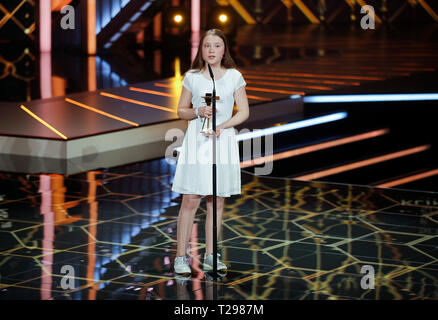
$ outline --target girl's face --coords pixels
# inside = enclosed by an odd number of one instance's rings
[[[223,41],[220,37],[213,35],[209,35],[204,38],[202,46],[202,58],[208,63],[212,65],[220,65],[223,56],[225,51],[225,46]]]

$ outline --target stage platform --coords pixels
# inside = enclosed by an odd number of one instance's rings
[[[187,121],[179,119],[176,113],[182,78],[178,81],[173,78],[136,84],[125,87],[72,94],[67,96],[20,103],[1,103],[0,108],[3,115],[0,120],[0,171],[36,173],[45,172],[69,174],[90,170],[163,157],[171,141],[165,141],[166,132],[172,129],[186,130]],[[336,70],[334,66],[317,70],[302,62],[287,61],[270,65],[248,67],[241,70],[247,82],[246,88],[250,107],[250,117],[242,126],[237,126],[236,131],[245,128],[250,130],[267,128],[282,123],[288,123],[304,119],[303,96],[352,92],[360,92],[360,87],[365,86],[361,93],[371,93],[370,84],[374,84],[371,88],[381,87],[380,83],[390,77],[402,79],[411,73],[387,70],[377,71],[360,71]],[[426,68],[409,67],[409,71],[429,70]],[[322,63],[316,60],[315,64]]]
[[[63,97],[30,101],[26,103],[0,103],[2,116],[0,120],[0,171],[36,173],[42,172],[70,174],[105,167],[111,167],[123,164],[163,157],[172,139],[165,141],[166,133],[173,128],[185,132],[188,122],[178,118],[177,109],[182,77],[142,83],[126,87],[73,94]],[[289,98],[293,92],[271,93],[267,90],[256,95],[248,94],[251,110],[251,116],[245,123],[246,129],[261,129],[279,122],[292,121],[302,119],[302,99],[299,97]]]

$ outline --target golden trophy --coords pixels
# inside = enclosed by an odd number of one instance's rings
[[[200,132],[204,134],[205,135],[213,135],[213,130],[212,126],[213,121],[210,121],[210,118],[205,117],[203,123],[202,127]],[[212,97],[212,93],[206,93],[205,96],[201,96],[203,97],[207,106],[211,106],[213,98]],[[216,96],[216,101],[220,100],[220,96]]]

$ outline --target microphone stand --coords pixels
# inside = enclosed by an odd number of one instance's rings
[[[213,118],[213,162],[212,166],[213,188],[213,277],[216,282],[217,276],[217,207],[216,202],[217,204],[216,175],[217,172],[216,167],[216,108],[216,94],[214,76],[210,64],[207,63],[209,72],[213,82],[212,110]]]

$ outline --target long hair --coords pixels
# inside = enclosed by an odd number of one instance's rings
[[[220,37],[223,40],[225,48],[224,49],[224,55],[221,61],[221,66],[225,68],[236,68],[235,63],[230,54],[229,50],[229,46],[226,37],[221,30],[217,29],[211,29],[203,33],[201,37],[199,42],[197,54],[193,62],[192,61],[191,69],[195,69],[199,71],[205,67],[205,62],[202,56],[202,47],[204,39],[207,36],[212,35]]]

